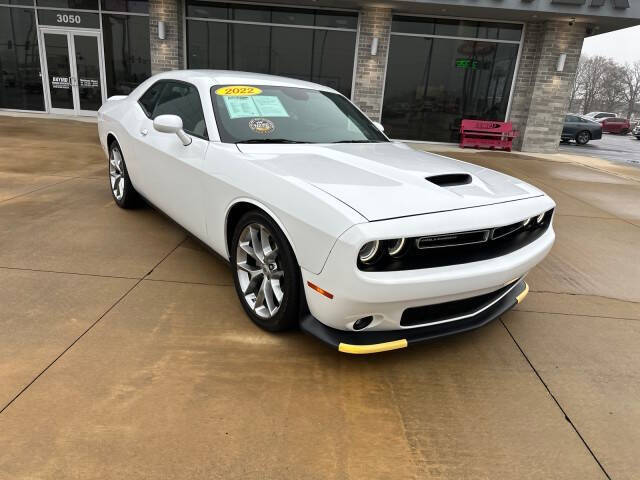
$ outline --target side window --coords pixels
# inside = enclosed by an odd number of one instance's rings
[[[145,113],[149,118],[151,118],[155,105],[159,95],[162,90],[163,86],[167,84],[167,82],[161,81],[152,85],[140,98],[138,102]]]
[[[202,108],[200,97],[196,87],[187,83],[179,82],[166,82],[166,86],[161,92],[153,110],[152,118],[165,114],[171,114],[179,116],[183,122],[183,129],[188,133],[201,138],[207,138],[206,125]]]

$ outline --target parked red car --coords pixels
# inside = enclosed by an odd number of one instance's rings
[[[616,117],[611,118],[601,118],[596,120],[601,123],[603,132],[621,134],[627,134],[631,129],[630,123],[628,119]]]

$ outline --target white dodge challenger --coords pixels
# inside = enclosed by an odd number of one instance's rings
[[[110,187],[115,201],[122,208],[134,207],[141,197],[162,211],[232,264],[236,292],[246,313],[258,326],[273,332],[297,326],[345,353],[371,353],[405,347],[410,344],[476,328],[493,320],[522,300],[529,289],[523,277],[549,253],[555,238],[552,223],[555,204],[544,192],[524,182],[492,170],[434,154],[416,151],[385,136],[381,125],[371,121],[343,95],[325,86],[276,76],[226,71],[170,71],[148,79],[127,96],[111,97],[98,112],[99,138],[109,160]]]

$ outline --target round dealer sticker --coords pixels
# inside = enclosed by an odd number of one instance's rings
[[[262,90],[256,87],[250,86],[227,86],[219,88],[215,91],[216,95],[223,96],[247,96],[261,94]]]
[[[254,131],[260,134],[268,134],[272,133],[275,129],[275,124],[270,120],[263,118],[254,118],[249,121],[249,128]]]

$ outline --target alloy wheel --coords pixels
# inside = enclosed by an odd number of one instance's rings
[[[583,144],[587,143],[589,139],[589,134],[586,132],[581,132],[578,137],[578,143]]]
[[[237,274],[242,295],[247,304],[255,314],[264,319],[271,319],[279,310],[284,297],[284,284],[283,280],[284,274],[279,256],[278,247],[272,234],[265,226],[258,223],[251,223],[243,229],[238,240],[236,255]]]
[[[117,147],[111,148],[109,159],[109,172],[112,191],[115,198],[119,201],[123,199],[125,185],[124,164],[121,152]]]

